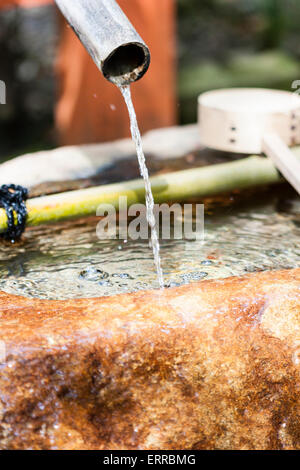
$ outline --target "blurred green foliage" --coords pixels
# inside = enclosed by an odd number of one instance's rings
[[[197,98],[198,94],[209,89],[225,87],[244,86],[264,87],[290,89],[292,81],[300,78],[299,20],[300,16],[300,0],[177,0],[178,4],[179,82],[178,88],[180,103],[180,119],[182,123],[191,122],[196,120]]]

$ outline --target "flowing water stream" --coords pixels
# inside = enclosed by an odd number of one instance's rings
[[[130,85],[119,87],[127,106],[130,119],[130,125],[132,137],[135,144],[141,176],[143,177],[145,184],[146,216],[151,232],[151,242],[157,274],[159,284],[160,288],[164,288],[163,272],[162,272],[160,256],[160,247],[155,218],[154,213],[154,201],[145,157],[142,145],[142,140],[137,121],[136,115],[131,96]]]

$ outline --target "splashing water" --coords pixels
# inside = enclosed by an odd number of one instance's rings
[[[137,121],[136,115],[131,96],[130,85],[119,87],[127,106],[130,119],[130,125],[132,137],[135,144],[139,165],[141,175],[144,179],[145,185],[146,212],[147,220],[151,230],[151,241],[158,279],[160,288],[164,288],[163,272],[162,272],[160,256],[160,247],[154,212],[154,200],[151,188],[150,180],[142,145],[142,140]]]

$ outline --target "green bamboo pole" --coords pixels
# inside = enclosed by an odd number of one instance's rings
[[[166,174],[150,178],[155,202],[160,203],[171,201],[183,201],[195,197],[199,198],[240,189],[244,189],[269,184],[282,182],[282,178],[270,160],[264,157],[252,156],[237,161],[186,170]],[[74,191],[30,199],[27,203],[28,216],[26,225],[33,226],[41,224],[96,214],[97,207],[101,204],[111,204],[118,210],[120,196],[127,196],[128,206],[137,203],[143,203],[145,194],[143,178],[134,180]],[[4,210],[0,208],[0,231],[6,230],[6,215]],[[300,148],[295,148],[294,151],[300,160]]]

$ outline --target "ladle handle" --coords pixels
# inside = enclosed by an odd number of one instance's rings
[[[274,164],[291,185],[293,186],[296,191],[300,194],[300,162],[294,154],[290,150],[283,140],[275,133],[268,133],[264,135],[263,142],[263,150],[266,155],[272,160]]]

